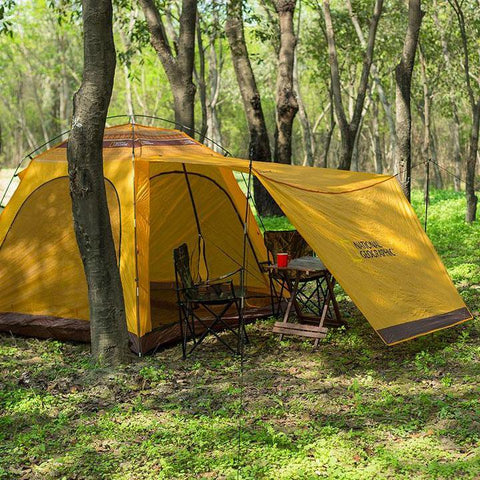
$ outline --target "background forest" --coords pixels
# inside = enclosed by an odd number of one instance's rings
[[[82,46],[80,6],[74,2],[51,0],[27,0],[8,11],[0,27],[9,31],[0,37],[0,167],[13,166],[30,150],[69,128],[73,94],[81,84]],[[421,6],[424,11],[412,83],[412,166],[431,158],[435,186],[463,189],[463,184],[446,170],[464,179],[472,122],[472,104],[465,76],[465,46],[469,53],[470,86],[475,100],[480,93],[479,71],[480,63],[480,6],[477,0],[459,2],[434,0]],[[304,0],[296,4],[294,23],[296,38],[294,83],[299,109],[294,121],[292,163],[337,168],[341,142],[337,115],[332,106],[331,82],[324,13],[321,5],[315,1]],[[194,76],[196,87],[195,128],[237,156],[248,157],[249,131],[225,33],[226,1],[199,1]],[[372,67],[351,165],[352,170],[392,173],[395,147],[395,68],[400,59],[407,25],[407,4],[402,0],[384,1],[376,37]],[[116,2],[114,14],[118,62],[109,115],[142,114],[173,120],[173,97],[164,69],[150,42],[150,37],[139,3],[122,0]],[[244,25],[249,55],[256,78],[272,146],[275,129],[277,60],[279,45],[279,21],[271,1],[250,1],[244,8]],[[331,1],[331,10],[340,70],[343,104],[348,118],[352,118],[361,75],[368,29],[374,2],[363,0]],[[179,1],[158,2],[169,38],[175,40],[181,7]],[[424,177],[424,167],[413,169],[413,185],[420,185]],[[467,46],[463,42],[456,6],[460,4]],[[167,123],[155,121],[156,125],[168,127]],[[140,124],[154,121],[138,118]]]

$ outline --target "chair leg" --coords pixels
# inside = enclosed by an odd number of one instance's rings
[[[182,357],[184,361],[186,359],[187,341],[188,330],[187,319],[185,311],[185,307],[183,305],[179,305],[179,322],[180,330],[182,341]]]
[[[186,329],[187,331],[186,324],[184,329],[183,322],[184,324],[184,320],[183,317],[180,323],[182,339],[182,356],[183,360],[185,360],[187,355],[186,353],[187,345],[187,334]]]

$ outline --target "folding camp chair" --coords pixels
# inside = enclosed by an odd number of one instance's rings
[[[234,353],[239,353],[242,342],[248,342],[242,315],[241,304],[241,292],[234,288],[232,280],[225,280],[240,272],[239,270],[206,282],[194,283],[190,268],[190,260],[187,245],[184,243],[174,250],[174,260],[177,296],[179,311],[179,320],[182,338],[182,350],[184,359],[198,347],[209,333],[214,335],[221,343]],[[238,314],[238,324],[236,328],[224,319],[225,314],[234,306]],[[219,331],[224,329],[228,330],[234,334],[237,340],[235,348],[219,335]],[[188,352],[187,345],[189,339],[193,340],[193,345]]]

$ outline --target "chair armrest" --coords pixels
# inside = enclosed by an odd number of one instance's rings
[[[213,284],[233,276],[241,272],[242,270],[242,268],[240,268],[236,270],[227,274],[220,276],[214,279],[208,280],[204,282],[202,283],[206,285],[210,284]],[[228,281],[231,282],[231,281],[232,280]]]
[[[196,285],[199,295],[205,295],[214,294],[220,298],[223,294],[228,293],[234,293],[233,281],[229,281],[217,282],[208,282],[200,283]]]

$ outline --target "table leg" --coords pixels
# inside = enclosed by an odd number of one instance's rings
[[[332,274],[326,276],[326,279],[328,290],[330,294],[332,303],[337,321],[340,325],[345,324],[340,312],[339,307],[334,294],[334,290],[335,280]]]
[[[290,296],[284,316],[283,323],[287,323],[290,313],[293,304],[295,300],[299,282],[300,277],[300,273],[299,271],[296,275],[293,286],[293,288],[290,288]],[[283,340],[283,334],[280,334],[280,340]],[[291,283],[287,280],[289,287],[291,287]]]

